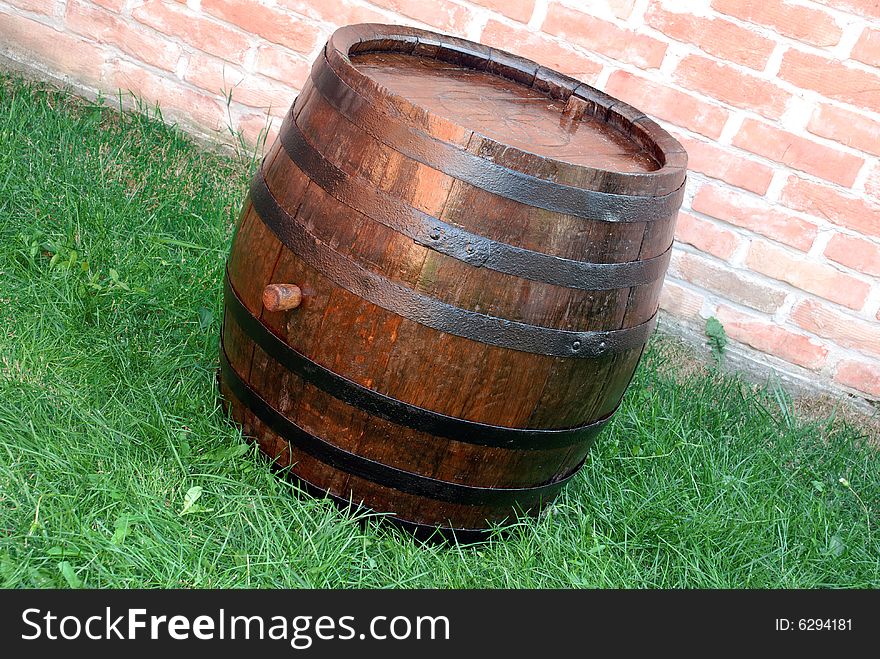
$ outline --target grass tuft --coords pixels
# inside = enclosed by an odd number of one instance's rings
[[[121,113],[42,86],[0,76],[0,400],[0,585],[7,587],[760,587],[879,587],[880,559],[877,536],[880,470],[866,432],[844,422],[800,417],[780,388],[758,389],[712,370],[688,375],[669,365],[671,343],[653,341],[617,416],[600,438],[584,469],[545,516],[512,524],[504,536],[476,546],[423,546],[377,519],[346,515],[327,502],[310,498],[275,476],[219,410],[215,386],[223,263],[253,160],[226,158],[200,150],[181,133],[144,114]]]

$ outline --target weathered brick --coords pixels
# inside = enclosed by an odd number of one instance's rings
[[[463,34],[468,28],[470,23],[473,19],[473,11],[466,6],[444,0],[434,0],[428,3],[421,0],[372,0],[372,4],[380,6],[413,19],[418,20],[434,27],[459,34]]]
[[[880,246],[876,243],[857,237],[837,233],[831,239],[824,252],[827,257],[841,264],[870,275],[880,276]]]
[[[706,252],[724,260],[728,259],[736,250],[740,243],[739,237],[733,232],[723,228],[711,221],[696,217],[682,210],[678,217],[676,226],[675,239],[680,242],[690,244],[702,251]]]
[[[874,236],[880,236],[880,204],[874,203],[868,200],[842,194],[836,188],[804,180],[796,176],[790,176],[782,191],[780,199],[782,203],[791,208],[808,213],[818,218],[823,218],[835,224],[849,228],[857,232]]]
[[[584,81],[593,82],[602,69],[601,63],[590,59],[564,44],[559,43],[548,37],[524,28],[512,27],[495,20],[489,20],[481,36],[481,42],[512,52],[535,61],[542,65],[555,69]]]
[[[780,307],[786,296],[784,291],[771,285],[759,281],[747,274],[690,253],[675,253],[670,264],[670,273],[674,276],[713,292],[725,298],[767,313],[772,313]]]
[[[224,96],[231,93],[231,100],[253,108],[265,109],[276,115],[284,114],[295,98],[295,90],[279,82],[273,81],[261,76],[243,73],[219,59],[204,55],[195,55],[190,58],[184,77],[186,81],[213,94]]]
[[[315,49],[322,36],[321,31],[311,23],[295,17],[284,11],[263,4],[257,0],[201,0],[201,7],[203,11],[239,27],[248,32],[256,34],[271,42],[287,47],[297,52],[310,53]]]
[[[56,12],[56,4],[50,0],[5,0],[14,7],[24,10],[48,16],[53,16]]]
[[[704,184],[697,192],[691,204],[693,210],[712,216],[796,248],[802,251],[809,250],[818,232],[817,226],[794,215],[778,209],[762,199],[756,199],[747,195],[712,185]]]
[[[854,47],[851,54],[851,58],[876,67],[880,67],[880,29],[872,28],[866,26]]]
[[[150,102],[158,102],[166,119],[178,119],[190,124],[196,124],[211,131],[222,131],[227,124],[223,108],[215,97],[197,92],[167,77],[161,77],[143,68],[121,60],[111,61],[111,83],[113,87],[128,91]]]
[[[697,55],[688,55],[680,62],[673,75],[676,80],[688,89],[702,93],[734,106],[754,111],[771,119],[778,119],[784,113],[790,94],[774,83],[743,72],[729,65]]]
[[[862,158],[796,135],[758,120],[746,118],[733,140],[734,145],[799,170],[847,187],[851,186],[864,162]]]
[[[264,153],[277,137],[281,122],[279,118],[268,115],[264,113],[249,113],[239,117],[236,126],[236,130],[240,131],[246,142],[251,145],[256,145],[259,139],[263,139],[263,151]]]
[[[639,34],[573,9],[554,3],[549,6],[542,28],[543,31],[569,40],[586,48],[624,62],[630,63],[645,69],[656,68],[661,64],[666,50],[666,44],[649,36]]]
[[[814,0],[815,2],[849,12],[861,18],[867,17],[880,18],[880,0]]]
[[[292,53],[287,52],[275,46],[262,46],[258,49],[255,66],[256,70],[263,75],[282,82],[286,85],[301,90],[309,74],[310,64],[303,58]]]
[[[65,24],[71,30],[101,43],[111,44],[135,58],[162,69],[172,72],[182,52],[178,45],[137,29],[120,16],[79,0],[68,0],[65,16]]]
[[[182,7],[157,0],[152,0],[132,10],[132,15],[136,21],[149,26],[167,35],[177,37],[194,47],[232,62],[241,63],[250,44],[248,39],[238,31],[228,27],[219,22],[194,13]]]
[[[849,110],[821,103],[814,111],[807,128],[812,133],[841,143],[856,149],[875,155],[880,155],[880,123],[865,116]]]
[[[823,10],[779,0],[712,0],[711,6],[719,12],[753,23],[771,28],[780,34],[804,43],[819,46],[832,46],[838,43],[842,35],[842,30],[832,15]]]
[[[873,197],[879,203],[876,205],[880,205],[880,164],[875,164],[868,176],[865,182],[865,190],[867,194]]]
[[[474,3],[500,13],[516,21],[523,23],[527,23],[530,19],[533,13],[535,4],[535,0],[474,0]]]
[[[865,303],[870,287],[867,283],[842,272],[831,266],[793,255],[783,249],[760,240],[753,240],[746,258],[746,263],[752,270],[781,281],[784,281],[801,290],[806,291],[855,310],[861,309]]]
[[[762,163],[715,143],[694,139],[679,133],[673,133],[688,153],[688,169],[725,182],[731,185],[763,195],[767,191],[773,175],[773,169]]]
[[[704,296],[667,279],[664,283],[661,291],[660,302],[660,307],[667,312],[680,318],[691,319],[696,319],[700,317],[700,311],[704,300]]]
[[[791,317],[798,326],[821,337],[829,339],[841,346],[878,356],[880,356],[880,324],[861,319],[838,311],[816,300],[808,300],[801,301],[792,309]]]
[[[389,23],[387,15],[369,6],[355,3],[349,0],[276,0],[281,7],[287,8],[309,18],[330,22],[336,25],[348,25],[360,23]]]
[[[749,314],[742,313],[726,305],[720,305],[715,314],[728,336],[736,341],[746,344],[762,352],[771,354],[791,363],[813,370],[819,369],[825,362],[828,352],[827,348],[809,337],[789,330],[774,323]]]
[[[652,115],[712,138],[718,138],[729,116],[728,111],[665,85],[642,78],[622,70],[616,70],[609,79],[605,89],[610,94],[638,108],[644,108]]]
[[[59,31],[29,19],[20,14],[8,14],[0,13],[0,32],[3,36],[0,46],[0,52],[18,53],[29,59],[33,59],[55,72],[90,86],[97,87],[101,86],[102,74],[101,67],[95,65],[107,59],[107,48],[87,42],[78,37]]]
[[[814,90],[829,98],[880,112],[880,74],[869,72],[849,66],[837,60],[789,48],[784,54],[779,74],[781,78],[804,89]]]
[[[653,2],[646,11],[645,22],[671,38],[690,45],[695,45],[704,51],[721,59],[743,65],[756,70],[763,70],[775,46],[775,42],[730,21],[716,18],[708,18],[687,12],[679,13],[668,11],[659,4]]]
[[[880,364],[874,362],[848,360],[844,359],[839,363],[834,376],[834,381],[857,390],[875,399],[880,398]]]

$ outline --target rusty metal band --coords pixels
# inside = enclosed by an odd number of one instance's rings
[[[311,360],[278,337],[247,308],[236,292],[227,274],[224,286],[225,308],[243,332],[271,357],[293,374],[342,402],[399,425],[437,436],[474,445],[521,450],[543,450],[579,445],[585,447],[589,446],[614,413],[589,424],[568,429],[540,429],[504,427],[481,423],[446,415],[401,401],[358,384]]]
[[[284,245],[313,268],[340,287],[361,298],[392,313],[436,330],[486,344],[519,351],[558,357],[592,358],[642,347],[656,324],[657,312],[646,322],[626,329],[576,332],[534,325],[479,313],[451,305],[420,293],[367,269],[315,237],[304,224],[287,212],[272,195],[260,169],[252,181],[250,196],[254,209],[266,225]]]
[[[610,222],[651,222],[670,218],[677,212],[682,202],[685,189],[684,183],[675,191],[659,196],[617,194],[580,188],[551,181],[513,170],[408,126],[377,109],[366,99],[340,79],[323,57],[310,73],[313,86],[333,108],[353,124],[384,144],[407,157],[473,186],[526,205],[586,219]]]
[[[482,267],[522,278],[580,290],[610,290],[649,284],[662,277],[667,269],[671,254],[671,247],[659,256],[639,261],[620,263],[592,263],[563,258],[502,243],[471,233],[413,207],[371,185],[363,177],[349,175],[323,156],[306,138],[289,114],[280,133],[282,145],[290,159],[305,175],[338,201],[366,217],[409,237],[418,244],[476,267]]]
[[[532,487],[518,488],[494,488],[470,486],[436,479],[420,474],[407,471],[352,453],[310,433],[293,422],[276,409],[242,379],[231,365],[221,341],[220,361],[222,381],[237,399],[270,429],[293,446],[330,467],[383,486],[411,494],[464,505],[507,506],[518,506],[529,508],[554,497],[582,466],[582,462],[558,480]]]

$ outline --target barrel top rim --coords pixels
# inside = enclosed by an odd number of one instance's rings
[[[426,56],[432,51],[456,58],[460,64],[529,86],[553,99],[568,102],[572,95],[584,103],[594,117],[604,119],[596,113],[604,113],[606,122],[622,132],[613,122],[621,122],[630,129],[624,135],[648,150],[659,165],[658,169],[642,172],[621,172],[573,163],[518,148],[479,133],[484,140],[529,158],[538,158],[560,169],[574,170],[586,174],[595,173],[604,181],[603,186],[621,190],[636,189],[648,194],[661,195],[679,189],[686,178],[687,154],[680,142],[642,111],[587,84],[520,56],[459,37],[450,36],[415,27],[374,23],[361,23],[338,28],[330,37],[323,51],[327,62],[342,79],[359,89],[375,89],[404,111],[394,112],[402,118],[408,109],[430,114],[432,123],[477,132],[472,128],[441,116],[396,93],[359,69],[351,59],[351,55],[373,52],[398,52]],[[370,101],[378,101],[379,94],[374,93]]]

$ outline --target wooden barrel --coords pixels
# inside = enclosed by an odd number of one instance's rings
[[[311,489],[382,512],[417,530],[442,528],[466,536],[510,517],[513,510],[535,512],[552,500],[583,464],[590,444],[618,406],[652,330],[684,186],[687,156],[679,143],[639,111],[584,84],[522,58],[472,42],[400,26],[361,25],[342,28],[331,36],[253,181],[240,218],[227,266],[221,354],[221,390],[234,418],[274,461]]]

